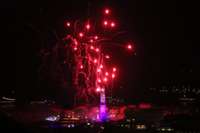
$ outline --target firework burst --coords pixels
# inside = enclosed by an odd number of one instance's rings
[[[63,65],[59,65],[58,69],[64,71],[69,70],[65,74],[66,78],[70,76],[72,84],[72,88],[75,88],[76,92],[75,100],[75,104],[79,103],[80,99],[84,100],[87,104],[95,101],[99,101],[103,108],[105,108],[105,102],[106,104],[105,98],[106,90],[111,88],[113,86],[113,82],[117,77],[119,71],[116,65],[112,64],[112,58],[113,56],[109,54],[105,52],[104,53],[105,45],[118,46],[121,48],[123,48],[122,44],[118,45],[114,45],[119,43],[116,42],[118,41],[112,40],[124,32],[117,32],[118,24],[114,20],[112,16],[112,11],[107,7],[103,12],[103,19],[98,28],[94,28],[98,25],[88,19],[82,22],[78,20],[74,21],[65,21],[64,24],[67,33],[62,39],[62,43],[58,43],[58,45],[50,52],[52,56],[56,56],[55,60],[60,60],[64,62]],[[134,50],[133,43],[127,43],[129,44],[124,43],[125,47],[124,48],[130,51]],[[99,31],[100,26],[103,30]],[[67,80],[63,76],[62,79]],[[100,100],[97,100],[99,96]],[[106,111],[104,109],[99,109],[102,110]]]

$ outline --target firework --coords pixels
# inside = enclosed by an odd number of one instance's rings
[[[65,21],[64,26],[67,32],[67,34],[63,37],[62,41],[63,41],[62,46],[59,42],[59,46],[56,46],[51,55],[55,55],[57,57],[53,60],[63,60],[63,65],[57,65],[54,63],[56,65],[52,67],[58,66],[58,69],[65,74],[64,77],[61,77],[64,81],[67,80],[67,77],[70,77],[72,82],[71,86],[76,90],[75,103],[77,103],[80,99],[84,99],[84,101],[88,103],[96,101],[100,101],[100,112],[103,110],[103,116],[100,114],[100,118],[105,116],[106,104],[105,100],[106,90],[113,86],[113,82],[116,78],[118,74],[118,68],[114,65],[112,63],[111,55],[105,52],[104,51],[104,44],[109,44],[111,45],[116,44],[111,36],[111,37],[106,33],[110,33],[116,36],[116,30],[119,25],[112,19],[112,11],[107,7],[103,12],[102,22],[100,22],[100,27],[104,30],[99,31],[98,32],[99,28],[95,28],[96,24],[88,19],[82,22],[78,21]],[[133,50],[133,45],[129,42],[125,47],[125,48],[129,50]],[[122,45],[115,45],[118,46],[123,47]],[[100,100],[96,98],[100,96]]]

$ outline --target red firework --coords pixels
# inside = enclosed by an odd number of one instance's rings
[[[96,25],[92,25],[92,22],[89,23],[88,19],[82,24],[77,24],[81,21],[65,21],[65,26],[68,33],[63,39],[65,45],[64,50],[65,54],[64,62],[68,67],[71,71],[72,75],[73,88],[76,88],[77,92],[76,97],[84,99],[89,102],[91,97],[96,99],[96,94],[98,94],[105,91],[112,86],[113,82],[118,74],[118,70],[115,66],[117,65],[109,65],[112,64],[110,57],[114,57],[113,56],[104,52],[103,46],[106,42],[104,41],[109,40],[109,38],[106,30],[102,30],[105,32],[96,31],[95,28]],[[102,28],[111,29],[116,28],[116,22],[111,19],[111,9],[106,8],[103,14],[104,16],[102,21],[103,25]],[[129,50],[133,50],[133,46],[130,43],[125,47]],[[110,44],[116,44],[111,38]],[[108,33],[112,33],[109,30]],[[118,46],[122,45],[115,45]],[[95,100],[90,100],[93,101]]]

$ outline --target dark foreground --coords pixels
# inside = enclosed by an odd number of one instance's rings
[[[75,115],[68,111],[62,111],[65,110],[51,105],[39,104],[29,105],[22,107],[17,107],[13,104],[5,104],[1,106],[0,111],[0,132],[9,132],[32,133],[62,133],[66,132],[73,133],[109,133],[113,132],[118,133],[142,133],[165,132],[188,133],[200,133],[200,125],[199,127],[200,120],[199,113],[191,114],[184,110],[182,113],[180,110],[175,112],[170,112],[164,108],[138,109],[128,109],[124,110],[124,115],[123,119],[113,119],[105,122],[101,122],[87,118],[81,118],[86,115],[82,111],[78,110],[74,111],[77,113]]]

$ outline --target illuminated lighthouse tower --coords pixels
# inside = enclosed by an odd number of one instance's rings
[[[106,121],[107,119],[106,105],[106,100],[105,91],[102,91],[100,94],[100,105],[99,112],[100,120],[102,121]]]

